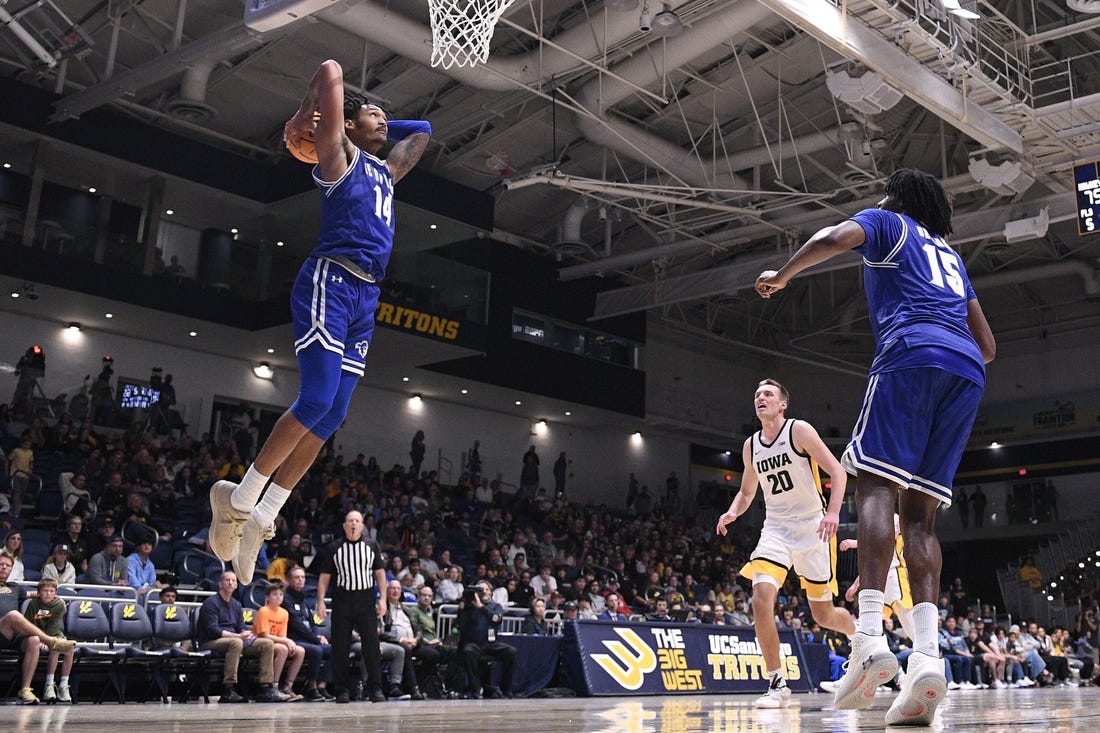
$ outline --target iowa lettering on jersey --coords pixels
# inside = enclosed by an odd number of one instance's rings
[[[785,453],[775,456],[770,456],[756,462],[756,469],[758,473],[763,474],[792,464],[789,454]]]

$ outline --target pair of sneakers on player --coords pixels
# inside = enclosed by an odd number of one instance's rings
[[[858,632],[851,639],[852,651],[845,665],[845,676],[825,689],[834,690],[834,704],[839,709],[867,709],[873,704],[877,688],[895,678],[899,669],[897,658],[889,649],[884,635],[872,636]],[[936,709],[945,697],[948,690],[942,658],[915,652],[909,656],[907,674],[899,694],[886,714],[886,725],[931,725]],[[777,677],[770,680],[768,691],[755,702],[757,708],[781,708],[787,705],[791,692],[784,679]]]
[[[867,709],[873,704],[877,688],[893,679],[898,674],[899,664],[895,655],[890,650],[884,635],[871,636],[858,631],[851,639],[852,651],[845,665],[845,674],[835,685],[834,704],[839,709]],[[937,706],[945,699],[948,690],[943,659],[915,651],[908,658],[907,672],[899,693],[886,714],[886,725],[931,725]]]
[[[232,504],[232,495],[238,484],[223,479],[213,485],[210,492],[212,519],[208,540],[213,553],[224,562],[231,562],[241,586],[252,582],[260,549],[264,541],[273,538],[275,533],[274,523],[263,526],[251,510],[241,510]]]

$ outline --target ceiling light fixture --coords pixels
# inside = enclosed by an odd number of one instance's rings
[[[438,225],[434,224],[431,224],[429,228],[432,230],[436,230],[438,229]]]
[[[413,393],[409,399],[415,403],[420,403],[423,399],[421,394],[417,393]]]
[[[522,405],[522,401],[520,400],[515,400],[514,404],[517,406],[521,406]]]
[[[190,331],[188,335],[191,337],[197,337],[198,334],[197,331]]]
[[[468,389],[464,388],[460,390],[461,394],[465,395],[468,394]]]
[[[285,246],[285,243],[284,242],[280,240],[281,241],[277,241],[276,244],[277,247],[281,247]]]
[[[165,211],[166,215],[171,216],[175,214],[174,210],[170,209],[168,209]]]
[[[269,348],[266,350],[268,354],[273,354],[275,353],[275,349],[273,348]]]
[[[405,376],[403,377],[402,378],[402,382],[404,382],[406,383],[410,381],[409,377]]]
[[[80,322],[69,322],[67,326],[67,330],[74,332],[79,332],[82,328]]]
[[[971,10],[962,7],[959,0],[939,0],[944,8],[954,15],[965,19],[976,20],[982,18],[979,14]]]
[[[6,162],[2,164],[4,169],[9,169],[12,167],[10,163]]]
[[[268,362],[260,362],[259,364],[253,367],[252,371],[257,378],[265,380],[272,380],[274,375],[274,370]]]
[[[12,291],[10,296],[14,299],[18,299],[19,298],[21,294],[17,291]]]
[[[565,411],[564,415],[567,416],[571,416],[572,414],[572,412],[570,411]]]
[[[671,38],[679,35],[683,30],[683,23],[679,17],[671,8],[669,3],[663,3],[663,10],[654,16],[652,20],[652,29],[655,35],[666,38]]]
[[[108,319],[113,319],[114,315],[114,314],[109,312],[104,314],[104,317]]]
[[[97,191],[96,187],[88,187],[87,191],[93,194],[97,192]]]

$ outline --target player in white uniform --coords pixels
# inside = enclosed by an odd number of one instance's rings
[[[753,398],[761,430],[745,441],[742,452],[745,467],[739,492],[717,523],[716,532],[725,536],[728,526],[749,508],[759,487],[764,489],[766,516],[758,545],[740,574],[753,580],[752,600],[757,640],[764,658],[769,684],[767,692],[755,702],[757,707],[772,708],[785,706],[791,697],[781,656],[775,609],[776,598],[791,568],[801,577],[813,617],[822,626],[851,636],[855,631],[854,621],[844,609],[834,606],[832,600],[838,590],[835,576],[836,534],[846,483],[846,473],[811,425],[785,416],[790,396],[779,383],[768,378],[760,383]],[[834,485],[826,508],[818,471],[818,464],[829,474]]]
[[[911,639],[915,631],[914,621],[912,615],[913,602],[908,579],[908,570],[905,563],[903,550],[904,544],[900,529],[900,518],[896,513],[894,517],[895,531],[895,547],[884,591],[884,617],[889,616],[892,611],[904,631]],[[854,601],[861,586],[860,579],[858,576],[844,596],[849,602]],[[846,539],[839,544],[840,552],[858,548],[858,541],[854,539]]]

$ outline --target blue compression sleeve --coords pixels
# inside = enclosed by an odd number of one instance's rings
[[[387,123],[387,133],[389,141],[399,141],[404,139],[411,135],[420,133],[431,134],[431,127],[429,122],[420,120],[389,120]]]

